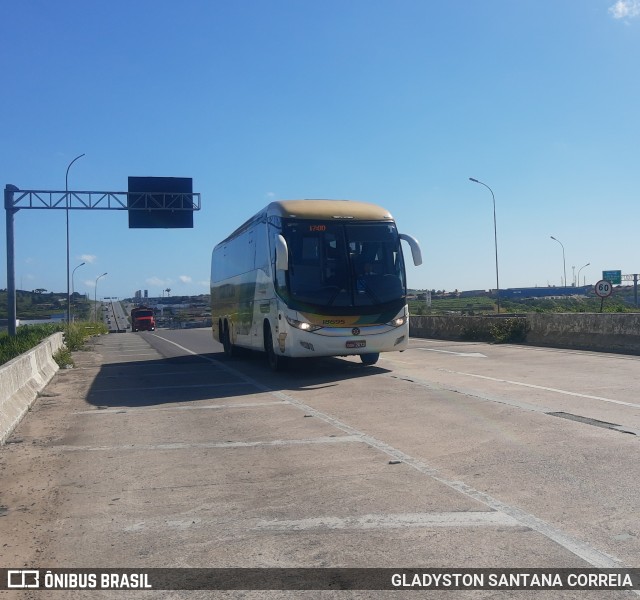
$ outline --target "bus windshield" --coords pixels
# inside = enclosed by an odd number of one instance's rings
[[[361,307],[385,305],[402,299],[406,296],[405,272],[398,234],[394,223],[361,222],[339,223],[332,221],[286,220],[283,227],[283,233],[289,248],[288,293],[294,302],[330,307]]]

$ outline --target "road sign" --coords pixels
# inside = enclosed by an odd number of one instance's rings
[[[128,192],[129,228],[193,228],[193,213],[194,207],[192,197],[192,179],[181,177],[128,177]]]
[[[612,293],[613,289],[611,282],[607,280],[601,280],[595,284],[594,288],[595,294],[602,298],[609,297]]]
[[[621,285],[621,270],[611,270],[607,271],[603,271],[602,279],[611,282],[612,284]]]

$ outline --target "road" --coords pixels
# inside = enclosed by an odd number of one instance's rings
[[[54,567],[543,567],[640,567],[640,498],[639,494],[640,392],[638,357],[515,346],[412,339],[407,352],[383,355],[376,366],[366,368],[356,358],[298,362],[288,373],[272,373],[259,355],[227,360],[207,329],[111,334],[97,338],[92,351],[76,353],[77,369],[59,371],[7,445],[0,449],[0,536],[2,565]],[[536,598],[637,598],[633,592],[569,591],[534,592]],[[292,598],[285,592],[220,592],[214,597]],[[212,593],[144,592],[146,598],[210,598]],[[349,598],[396,597],[399,592],[349,592]],[[455,592],[456,597],[491,598],[507,592]],[[530,598],[533,592],[513,591],[508,598]],[[304,597],[332,597],[332,592],[307,592]]]
[[[115,333],[126,332],[131,329],[128,319],[121,302],[112,300],[109,302],[101,302],[101,309],[102,319],[107,326],[110,333]]]

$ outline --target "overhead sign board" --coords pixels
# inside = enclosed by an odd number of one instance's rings
[[[622,278],[621,270],[611,270],[607,271],[603,271],[602,279],[608,281],[613,284],[617,285],[621,284],[621,276]]]
[[[130,228],[193,228],[193,215],[194,205],[192,196],[192,178],[158,177],[128,177],[128,200],[127,204]]]

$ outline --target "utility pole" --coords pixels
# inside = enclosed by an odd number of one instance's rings
[[[84,153],[72,159],[66,170],[65,181],[66,221],[66,265],[67,287],[67,334],[68,334],[71,321],[71,304],[70,281],[70,238],[69,215],[69,204],[70,206],[68,191],[68,176],[70,168],[77,160],[85,155]]]
[[[19,209],[14,208],[13,203],[13,193],[20,190],[15,186],[8,183],[5,187],[4,197],[6,216],[7,281],[7,302],[8,334],[12,337],[16,335],[17,328],[16,291],[15,279],[14,230],[14,215]]]

